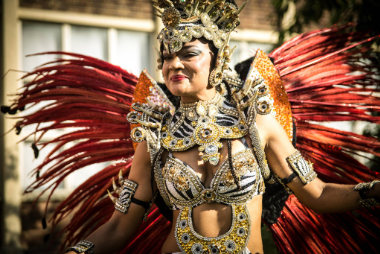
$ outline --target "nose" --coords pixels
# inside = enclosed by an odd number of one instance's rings
[[[181,59],[177,56],[175,56],[172,60],[169,67],[170,70],[184,69],[184,65],[182,64]]]

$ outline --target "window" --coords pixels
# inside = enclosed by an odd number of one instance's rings
[[[70,51],[76,53],[87,55],[103,60],[108,61],[108,45],[107,28],[101,28],[81,26],[71,26],[71,46]]]
[[[29,57],[25,57],[26,55],[39,53],[49,51],[58,51],[62,49],[61,25],[59,24],[38,22],[32,21],[24,21],[22,24],[22,57],[22,66],[24,71],[32,71],[36,67],[46,62],[54,60],[55,57],[51,55],[45,55]]]

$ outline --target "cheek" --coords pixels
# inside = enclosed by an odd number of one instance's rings
[[[165,83],[167,83],[169,74],[169,71],[168,64],[166,64],[164,63],[162,67],[162,73]]]
[[[210,59],[202,59],[202,60],[195,63],[192,66],[193,71],[195,75],[194,74],[194,79],[198,80],[196,81],[198,82],[202,82],[202,86],[203,85],[204,85],[203,83],[208,83],[208,79],[210,72],[211,66]]]

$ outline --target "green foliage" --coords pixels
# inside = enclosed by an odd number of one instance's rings
[[[353,22],[357,23],[356,30],[369,30],[375,33],[379,33],[380,15],[380,0],[271,0],[277,15],[272,18],[276,25],[279,32],[279,45],[283,44],[285,36],[290,36],[295,33],[300,33],[304,32],[306,27],[312,24],[319,24],[323,19],[327,17],[329,23],[326,25],[343,24]],[[283,27],[282,24],[285,14],[288,10],[291,3],[296,6],[296,12],[292,24],[288,27]]]

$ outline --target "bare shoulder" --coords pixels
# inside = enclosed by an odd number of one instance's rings
[[[258,114],[256,118],[256,124],[261,137],[262,135],[265,142],[265,146],[266,148],[269,144],[271,140],[272,141],[275,139],[284,138],[288,139],[286,133],[283,128],[280,124],[272,114],[262,115]]]

